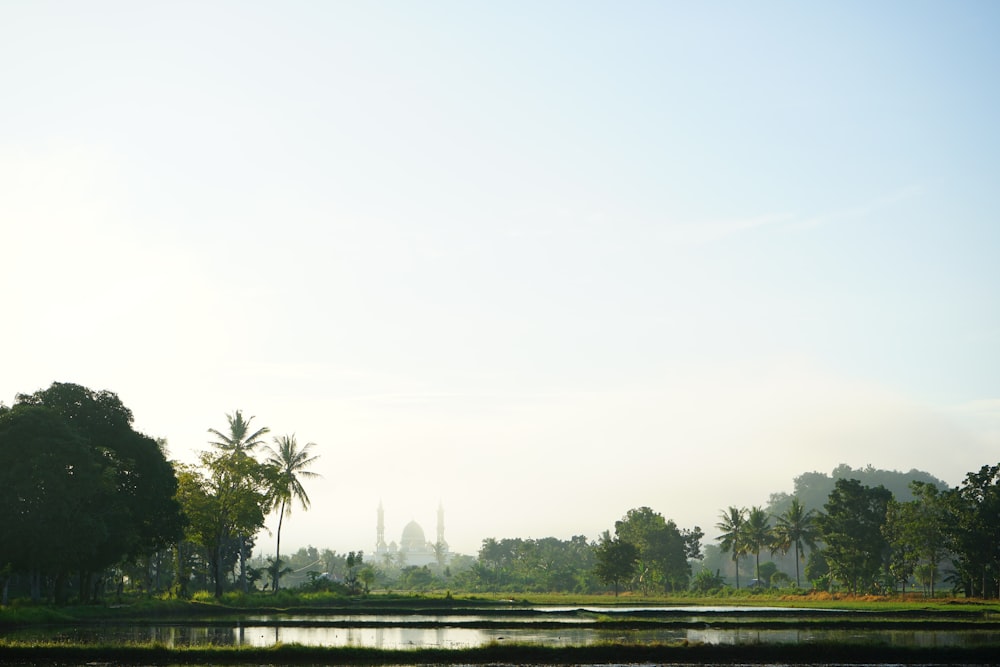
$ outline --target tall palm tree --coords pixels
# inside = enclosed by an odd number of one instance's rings
[[[280,576],[280,541],[283,519],[291,514],[292,502],[297,499],[304,510],[309,510],[310,500],[302,484],[302,478],[320,477],[318,474],[306,469],[319,458],[310,452],[316,443],[308,443],[300,449],[294,434],[273,438],[275,447],[265,446],[265,452],[269,455],[266,464],[273,468],[275,475],[272,488],[272,509],[278,511],[277,542],[276,547],[274,579],[274,592],[278,591]]]
[[[749,511],[744,528],[746,546],[749,552],[755,554],[755,577],[760,585],[759,562],[759,555],[761,550],[772,546],[773,538],[769,515],[764,509],[758,506],[754,506]]]
[[[225,414],[229,424],[229,433],[225,434],[215,429],[208,429],[208,432],[216,436],[218,440],[209,443],[223,451],[235,454],[248,454],[259,446],[264,445],[262,437],[269,432],[269,428],[263,427],[250,433],[250,423],[255,417],[244,418],[241,410],[236,410],[233,415]]]
[[[270,431],[266,426],[254,431],[250,432],[250,423],[255,417],[244,418],[241,410],[236,410],[232,415],[226,414],[229,428],[227,434],[213,428],[207,430],[218,439],[209,443],[230,456],[236,461],[244,461],[255,448],[264,444],[262,437]],[[247,575],[246,552],[247,534],[241,530],[238,536],[240,545],[239,562],[240,560],[241,587],[244,592],[248,592],[249,583]]]
[[[804,546],[808,546],[812,549],[816,549],[816,540],[818,532],[815,526],[815,510],[811,509],[807,511],[797,498],[792,498],[791,505],[784,513],[776,517],[777,523],[774,530],[775,538],[775,546],[784,553],[794,546],[796,567],[796,586],[800,586],[799,575],[799,565],[800,559],[804,558]]]
[[[720,522],[716,524],[717,528],[724,532],[717,539],[721,540],[720,545],[723,552],[732,552],[736,575],[736,586],[739,591],[739,557],[747,553],[744,535],[744,526],[746,522],[746,509],[731,506],[720,514]]]

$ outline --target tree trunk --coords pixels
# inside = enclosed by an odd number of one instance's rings
[[[283,499],[282,501],[279,514],[279,522],[277,527],[276,542],[275,569],[273,581],[273,592],[277,593],[279,587],[281,572],[280,545],[282,523],[285,510],[285,502]]]
[[[248,580],[246,568],[246,539],[245,535],[241,533],[239,538],[240,546],[240,573],[241,583],[240,588],[243,593],[248,593]]]
[[[799,566],[799,561],[800,557],[798,544],[796,541],[795,546],[795,551],[796,573],[796,587],[798,588],[800,587]]]
[[[41,597],[40,574],[36,569],[29,574],[30,597],[33,603],[38,603]]]
[[[55,605],[60,606],[65,605],[67,601],[67,575],[65,571],[59,571],[55,578],[53,594]]]
[[[211,563],[213,573],[215,596],[217,599],[221,599],[223,591],[221,567],[222,559],[222,545],[220,539],[220,543],[215,550],[214,562]]]

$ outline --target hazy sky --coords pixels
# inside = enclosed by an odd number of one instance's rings
[[[997,2],[513,2],[0,2],[0,231],[2,298],[0,401],[62,381],[115,391],[135,415],[135,428],[169,442],[171,457],[190,462],[237,408],[274,432],[318,443],[320,480],[307,484],[314,508],[285,522],[283,545],[372,550],[380,499],[390,540],[413,518],[433,537],[436,507],[443,502],[452,549],[475,554],[484,537],[596,536],[631,508],[646,505],[713,538],[720,509],[762,503],[806,470],[829,472],[838,464],[926,470],[951,483],[1000,457],[1000,8]]]

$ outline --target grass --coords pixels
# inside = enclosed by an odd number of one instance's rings
[[[496,610],[527,606],[612,607],[661,606],[667,609],[676,606],[761,606],[873,612],[881,614],[926,613],[942,614],[958,618],[991,613],[1000,615],[1000,601],[969,600],[957,598],[894,597],[890,598],[840,596],[821,593],[787,595],[774,593],[735,597],[657,596],[625,595],[621,596],[519,593],[515,596],[472,594],[452,595],[446,592],[416,595],[378,594],[353,598],[331,593],[280,591],[277,595],[266,593],[226,593],[221,600],[200,595],[191,600],[137,598],[118,604],[58,607],[20,603],[0,608],[0,626],[91,622],[120,619],[132,620],[230,618],[235,619],[247,614],[279,614],[284,613],[315,614],[380,612],[385,613],[404,613],[417,611]]]
[[[527,644],[495,644],[465,650],[419,649],[398,651],[366,648],[321,648],[296,645],[279,645],[267,648],[221,647],[171,649],[157,644],[140,645],[74,646],[38,644],[30,646],[8,645],[0,641],[0,662],[32,664],[84,664],[88,663],[161,665],[176,664],[220,665],[269,664],[303,665],[312,664],[342,665],[518,664],[560,665],[612,663],[772,664],[777,662],[805,664],[853,663],[948,664],[993,663],[996,655],[996,647],[905,649],[885,645],[867,646],[836,644],[728,646],[679,643],[651,645],[636,645],[609,643],[585,647],[544,647]]]

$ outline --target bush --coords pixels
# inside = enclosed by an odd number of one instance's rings
[[[690,590],[695,593],[704,594],[717,593],[724,585],[724,580],[717,570],[714,574],[709,570],[700,570],[694,577],[690,585]]]

